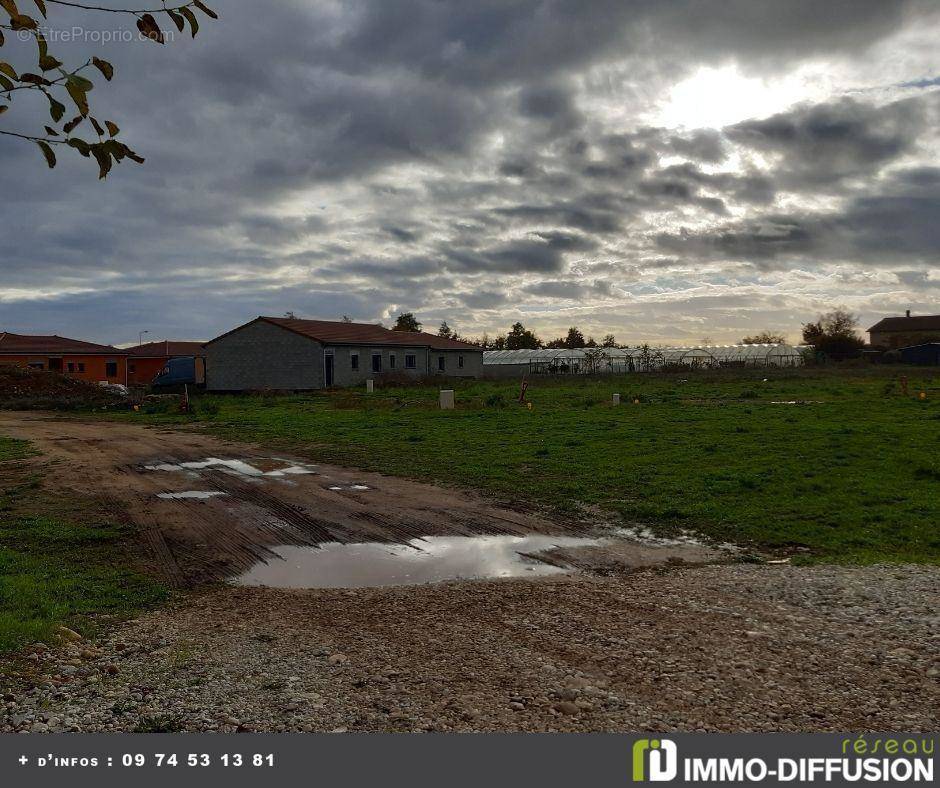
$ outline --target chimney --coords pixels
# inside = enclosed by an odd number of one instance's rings
[[[906,310],[906,317],[909,318],[911,317],[911,312],[908,308],[908,310]]]

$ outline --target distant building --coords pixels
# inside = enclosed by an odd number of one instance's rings
[[[143,385],[150,385],[156,376],[162,372],[168,361],[177,358],[196,358],[198,371],[204,370],[204,362],[206,351],[202,342],[177,341],[164,340],[147,343],[127,349],[130,355],[128,362],[128,379],[130,384]]]
[[[0,364],[13,364],[38,370],[52,371],[88,381],[127,384],[127,363],[128,351],[105,345],[101,345],[54,335],[24,335],[0,331]]]
[[[261,316],[206,343],[207,360],[207,389],[211,391],[306,390],[363,384],[365,380],[386,377],[416,378],[439,375],[445,377],[481,377],[483,350],[475,345],[422,332],[395,332],[379,325]]]
[[[932,342],[902,348],[898,351],[902,362],[907,364],[936,366],[940,365],[940,342]]]
[[[887,349],[896,349],[940,340],[940,315],[911,316],[909,309],[903,317],[890,317],[884,318],[869,329],[871,347]]]

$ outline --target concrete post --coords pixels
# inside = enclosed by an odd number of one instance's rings
[[[620,404],[621,399],[621,395],[618,393],[614,393],[612,397],[612,404],[615,406],[619,406]]]
[[[455,392],[452,390],[440,390],[440,408],[443,410],[455,409]]]
[[[366,379],[366,392],[369,393],[373,393],[374,389],[374,380],[370,379]]]

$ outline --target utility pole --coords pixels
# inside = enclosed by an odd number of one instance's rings
[[[140,346],[143,344],[142,339],[143,335],[147,333],[150,333],[149,330],[141,330],[143,331],[139,331],[139,339],[138,346]]]

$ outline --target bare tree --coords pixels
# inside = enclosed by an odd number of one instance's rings
[[[742,339],[742,344],[785,344],[787,340],[784,335],[768,331],[764,331],[752,336],[747,336]]]
[[[804,324],[803,329],[803,338],[805,343],[814,346],[816,350],[835,357],[850,355],[854,354],[864,346],[864,342],[857,332],[859,321],[857,317],[843,308],[837,308],[819,317],[818,321]]]

